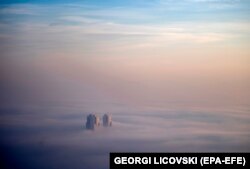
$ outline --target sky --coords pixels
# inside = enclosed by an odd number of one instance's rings
[[[107,160],[109,151],[208,151],[250,151],[249,141],[250,105],[250,0],[128,0],[124,1],[112,0],[103,1],[99,0],[1,0],[0,5],[0,133],[0,147],[3,151],[7,163],[14,160],[22,168],[72,168],[72,164],[77,168],[108,168]],[[87,132],[84,127],[86,116],[93,111],[101,116],[105,112],[110,112],[113,116],[113,128],[106,130],[102,128],[96,132]],[[98,159],[100,165],[96,167]]]
[[[239,0],[203,0],[165,1],[161,0],[149,1],[145,0],[129,1],[115,1],[2,1],[0,10],[1,66],[3,70],[1,78],[3,91],[2,97],[6,105],[42,104],[40,102],[59,102],[76,102],[80,103],[89,102],[98,102],[99,104],[114,103],[132,106],[162,106],[175,104],[179,105],[203,106],[220,105],[225,106],[232,105],[236,106],[249,105],[249,14],[249,1]]]
[[[131,105],[150,106],[160,106],[177,104],[182,105],[200,106],[221,105],[233,105],[238,106],[249,105],[249,34],[249,0],[187,0],[177,1],[167,0],[107,1],[95,1],[2,1],[0,11],[1,16],[0,21],[1,55],[3,96],[7,105],[22,102],[29,104],[44,102],[82,102],[91,100],[105,105],[105,102]]]

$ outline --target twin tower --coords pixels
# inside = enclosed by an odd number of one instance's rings
[[[97,128],[99,125],[100,127],[101,122],[100,124],[100,119],[97,115],[93,114],[90,114],[87,116],[86,129],[93,130]],[[112,120],[111,115],[105,114],[104,113],[103,120],[103,126],[106,127],[112,126]]]

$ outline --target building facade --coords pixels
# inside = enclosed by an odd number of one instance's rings
[[[86,128],[87,129],[93,130],[97,128],[96,127],[100,126],[100,119],[97,115],[93,114],[89,114],[87,117]]]
[[[103,117],[103,126],[105,127],[112,126],[112,120],[111,115],[105,114]]]

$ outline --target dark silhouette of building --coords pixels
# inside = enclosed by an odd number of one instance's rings
[[[105,127],[112,126],[112,120],[111,115],[105,114],[103,117],[103,126]]]
[[[86,129],[88,129],[92,130],[96,129],[96,127],[100,126],[100,120],[98,116],[94,114],[90,114],[87,116]]]

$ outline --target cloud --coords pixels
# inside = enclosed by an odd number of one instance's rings
[[[134,108],[132,111],[126,112],[127,106],[119,112],[112,110],[113,126],[109,128],[101,127],[94,131],[84,130],[84,126],[88,112],[81,108],[45,106],[38,107],[20,107],[14,110],[9,109],[1,110],[0,132],[3,137],[0,144],[6,150],[14,149],[11,153],[12,161],[31,161],[27,163],[19,164],[24,167],[28,164],[33,168],[45,167],[50,168],[61,166],[65,168],[79,168],[83,166],[89,166],[89,168],[108,168],[108,158],[109,152],[170,152],[181,152],[185,151],[192,152],[222,152],[227,152],[250,151],[249,140],[249,124],[250,117],[247,110],[233,109],[225,110],[205,109],[201,110],[187,109],[180,110],[176,109],[170,110],[164,109],[160,110],[152,109],[148,110],[144,108],[140,110]],[[18,154],[27,154],[24,156],[18,156]],[[109,105],[111,111],[113,106]],[[68,160],[63,160],[66,156]],[[101,111],[96,114],[102,114]]]
[[[29,43],[38,43],[43,39],[49,43],[52,39],[62,45],[61,41],[72,41],[72,43],[85,44],[85,40],[91,43],[91,41],[98,46],[98,42],[103,44],[98,37],[104,36],[108,46],[103,46],[103,48],[107,48],[116,44],[120,44],[119,47],[136,48],[163,46],[167,44],[190,43],[196,44],[213,43],[232,41],[236,38],[243,37],[248,31],[248,26],[246,27],[244,32],[240,30],[243,29],[243,24],[235,22],[209,22],[199,21],[198,23],[195,21],[181,21],[176,18],[166,17],[171,16],[176,12],[173,13],[166,11],[161,7],[154,5],[152,11],[147,5],[140,8],[136,7],[129,7],[125,6],[121,7],[110,7],[104,8],[96,5],[70,4],[62,4],[57,6],[41,5],[24,4],[20,5],[10,5],[2,9],[3,13],[21,13],[42,15],[45,18],[40,23],[40,19],[31,21],[25,20],[16,22],[15,26],[9,25],[10,29],[23,35],[32,34],[27,40],[21,40],[24,41],[32,41]],[[20,36],[13,35],[16,39],[17,43]],[[167,3],[174,3],[171,1],[164,1]],[[161,1],[154,4],[161,4]],[[164,21],[170,20],[172,22],[166,22]],[[157,21],[163,20],[164,22],[159,22]]]
[[[62,19],[80,23],[77,25],[64,25],[60,24],[56,25],[36,24],[21,24],[18,29],[23,32],[23,35],[28,34],[35,34],[38,30],[40,35],[43,35],[40,39],[44,39],[48,38],[48,40],[52,38],[56,40],[62,41],[58,39],[72,40],[76,40],[73,42],[78,42],[79,40],[83,42],[85,38],[88,38],[87,35],[96,35],[96,40],[94,36],[91,40],[98,41],[98,35],[104,35],[108,38],[109,37],[116,36],[119,44],[120,37],[126,38],[127,35],[127,40],[131,39],[131,42],[127,41],[127,47],[139,44],[143,46],[143,44],[150,44],[154,46],[162,45],[162,42],[171,44],[172,43],[184,42],[201,43],[224,41],[230,40],[234,35],[224,32],[207,31],[205,23],[202,27],[202,23],[197,27],[194,26],[191,30],[189,26],[185,25],[172,24],[168,25],[147,26],[119,24],[115,23],[102,21],[79,17],[63,17]],[[137,36],[137,40],[136,44],[133,44],[133,37]],[[83,36],[82,40],[78,37]],[[26,40],[32,39],[32,36]],[[211,27],[210,23],[207,27]],[[218,24],[218,27],[222,26]],[[64,38],[67,36],[69,38]]]
[[[37,15],[37,12],[34,10],[39,7],[35,6],[37,5],[25,4],[16,4],[12,5],[9,5],[4,7],[0,9],[0,14],[4,14],[6,15],[10,14],[21,15]]]
[[[87,18],[89,17],[74,16],[66,16],[59,18],[65,21],[68,21],[73,22],[85,24],[92,24],[101,22],[101,20],[97,19]]]

